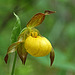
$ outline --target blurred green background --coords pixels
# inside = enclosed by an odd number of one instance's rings
[[[12,67],[14,55],[14,52],[13,54],[9,54],[9,59],[7,64],[5,64],[4,59],[4,57],[10,44],[11,44],[11,36],[12,30],[16,21],[16,19],[12,12],[14,12],[20,17],[21,21],[22,30],[25,27],[28,22],[32,17],[34,15],[37,13],[42,12],[42,14],[45,10],[49,10],[56,11],[56,13],[50,15],[45,18],[44,22],[40,25],[36,27],[40,32],[41,34],[50,40],[52,44],[55,51],[55,60],[52,67],[50,67],[50,60],[49,55],[44,57],[34,57],[30,55],[28,55],[27,60],[25,65],[22,65],[20,58],[17,55],[17,60],[15,70],[15,74],[13,75],[75,75],[75,42],[75,0],[0,0],[0,75],[10,75]]]

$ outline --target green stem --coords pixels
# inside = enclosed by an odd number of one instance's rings
[[[11,75],[15,74],[14,73],[15,65],[16,64],[17,52],[15,52],[15,55],[13,65]]]

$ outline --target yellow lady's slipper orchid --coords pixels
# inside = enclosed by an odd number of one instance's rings
[[[27,52],[33,56],[38,57],[45,56],[49,54],[52,48],[51,43],[44,37],[39,36],[35,37],[30,36],[26,38],[28,39],[25,40],[25,47]]]
[[[51,66],[54,60],[54,55],[55,57],[54,51],[50,42],[49,41],[49,40],[42,36],[41,35],[38,30],[33,27],[40,25],[38,24],[41,24],[45,17],[45,15],[48,15],[52,13],[56,13],[52,11],[47,11],[49,10],[45,11],[45,13],[39,13],[33,16],[31,20],[28,22],[27,27],[24,28],[21,32],[18,38],[17,42],[16,42],[9,46],[7,53],[4,59],[7,64],[8,56],[8,54],[16,51],[16,49],[19,56],[22,61],[22,62],[24,65],[28,54],[28,53],[33,56],[38,57],[40,57],[48,55],[50,53]]]

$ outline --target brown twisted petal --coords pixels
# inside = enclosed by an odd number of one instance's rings
[[[17,42],[13,43],[13,44],[9,46],[7,53],[4,59],[7,64],[8,58],[8,54],[11,53],[15,52],[17,50],[17,46],[22,42]]]
[[[54,61],[55,55],[53,47],[50,53],[50,57],[51,63],[50,65],[51,67]]]
[[[7,53],[4,59],[4,60],[7,65],[8,55]]]
[[[26,51],[24,45],[24,43],[20,43],[17,48],[17,52],[22,62],[22,64],[25,64],[27,56],[28,53]]]

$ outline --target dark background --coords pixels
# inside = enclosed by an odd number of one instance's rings
[[[28,55],[27,60],[25,65],[22,65],[21,61],[19,57],[17,57],[17,60],[15,70],[15,74],[13,75],[75,75],[75,0],[0,0],[0,75],[10,75],[12,67],[14,55],[14,52],[13,54],[9,54],[9,57],[8,64],[5,64],[4,59],[4,57],[10,44],[11,44],[11,36],[12,30],[16,21],[16,19],[12,12],[14,12],[19,16],[21,20],[21,24],[22,28],[23,29],[31,18],[31,17],[37,13],[41,12],[42,13],[46,10],[52,10],[57,12],[55,13],[50,15],[45,18],[44,22],[40,25],[36,27],[40,32],[42,35],[49,39],[52,44],[55,51],[55,60],[52,67],[50,67],[50,62],[49,55],[44,57],[39,57],[41,58],[34,57],[30,55]]]

